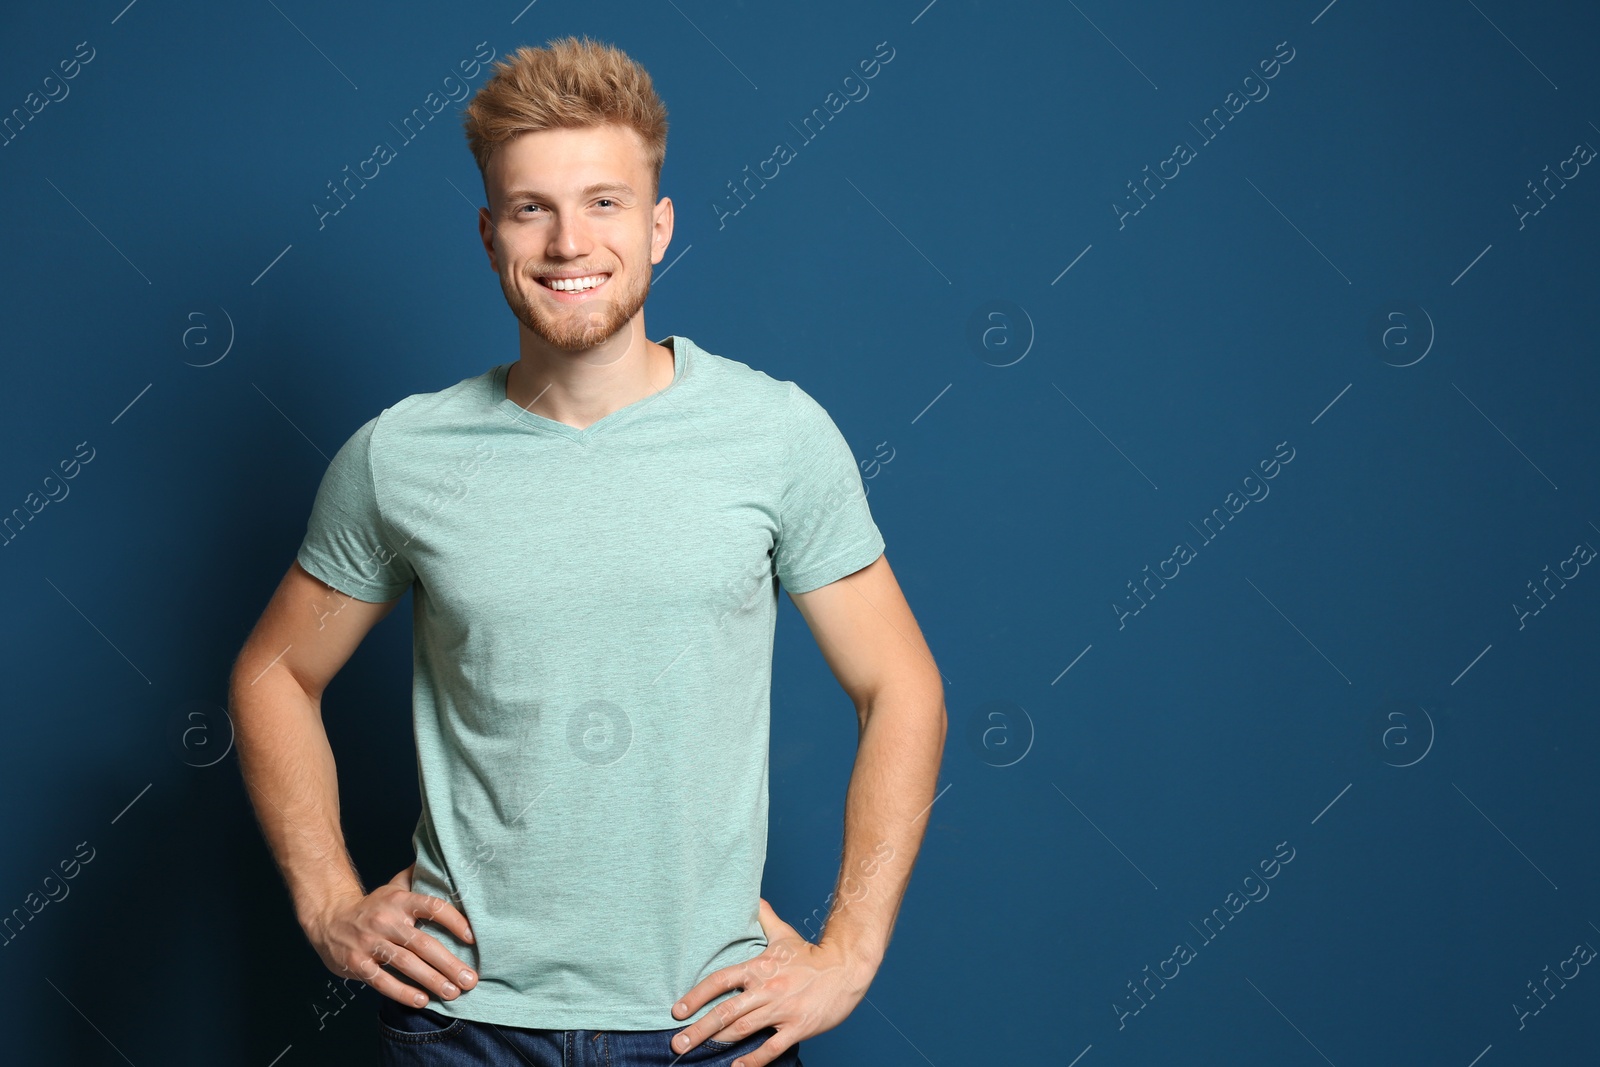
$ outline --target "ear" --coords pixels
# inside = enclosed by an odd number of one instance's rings
[[[498,274],[498,266],[495,255],[493,239],[494,224],[488,207],[480,207],[478,218],[479,222],[480,238],[488,257],[490,268]]]
[[[671,199],[663,196],[654,208],[651,231],[651,264],[659,264],[664,259],[674,231],[674,211]]]

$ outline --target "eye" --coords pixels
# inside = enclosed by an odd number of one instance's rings
[[[520,214],[524,209],[536,208],[539,206],[535,204],[525,204],[520,206],[517,210]]]
[[[617,202],[610,198],[603,198],[597,203],[611,204],[615,204]]]

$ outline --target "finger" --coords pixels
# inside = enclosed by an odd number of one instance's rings
[[[461,940],[467,943],[475,943],[475,938],[465,916],[450,902],[441,898],[419,893],[408,893],[405,899],[409,914],[413,917],[435,922],[449,930]]]
[[[768,1003],[764,1000],[757,1000],[746,992],[723,1002],[686,1031],[689,1043],[681,1046],[675,1041],[674,1048],[679,1051],[686,1051],[697,1046],[708,1038],[731,1044],[741,1042],[771,1024],[766,1019]]]
[[[742,1055],[733,1063],[731,1067],[762,1067],[779,1057],[795,1043],[787,1038],[783,1030],[779,1030],[776,1034],[753,1051]]]
[[[423,1007],[428,999],[426,992],[401,981],[383,969],[379,960],[371,956],[354,956],[342,964],[340,970],[351,975],[379,993],[407,1006]]]
[[[780,918],[769,903],[762,897],[758,914],[758,920],[770,942],[791,934],[798,936],[798,932]]]
[[[742,968],[725,968],[710,974],[689,991],[672,1009],[674,1016],[681,1019],[691,1015],[707,1002],[724,992],[741,987],[742,980],[741,973]]]
[[[406,950],[418,957],[445,981],[454,984],[463,990],[473,988],[478,980],[477,973],[431,936],[417,928],[406,924],[406,936],[395,942],[396,950]],[[430,987],[442,992],[442,987],[427,983]],[[446,993],[447,998],[456,994]]]
[[[459,996],[462,990],[455,979],[446,975],[459,975],[459,969],[451,969],[447,963],[443,973],[416,953],[406,948],[391,943],[378,946],[372,954],[376,960],[399,971],[418,985],[431,992],[442,1000],[450,1000]]]
[[[401,981],[380,968],[374,978],[366,980],[367,984],[379,993],[406,1006],[416,1008],[424,1007],[428,1001],[427,993]]]
[[[747,992],[731,997],[721,1002],[675,1037],[672,1046],[678,1052],[685,1052],[700,1045],[708,1037],[726,1041],[738,1041],[759,1029],[761,1025],[750,1025],[746,1015],[762,1003]]]

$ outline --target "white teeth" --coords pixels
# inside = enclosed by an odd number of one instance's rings
[[[552,289],[572,292],[581,291],[598,286],[605,281],[605,276],[586,276],[586,277],[567,279],[545,279],[545,284]]]

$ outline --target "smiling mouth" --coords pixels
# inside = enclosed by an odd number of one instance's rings
[[[604,285],[610,278],[609,272],[589,275],[561,278],[542,277],[537,280],[542,286],[555,292],[573,294],[587,292]]]

